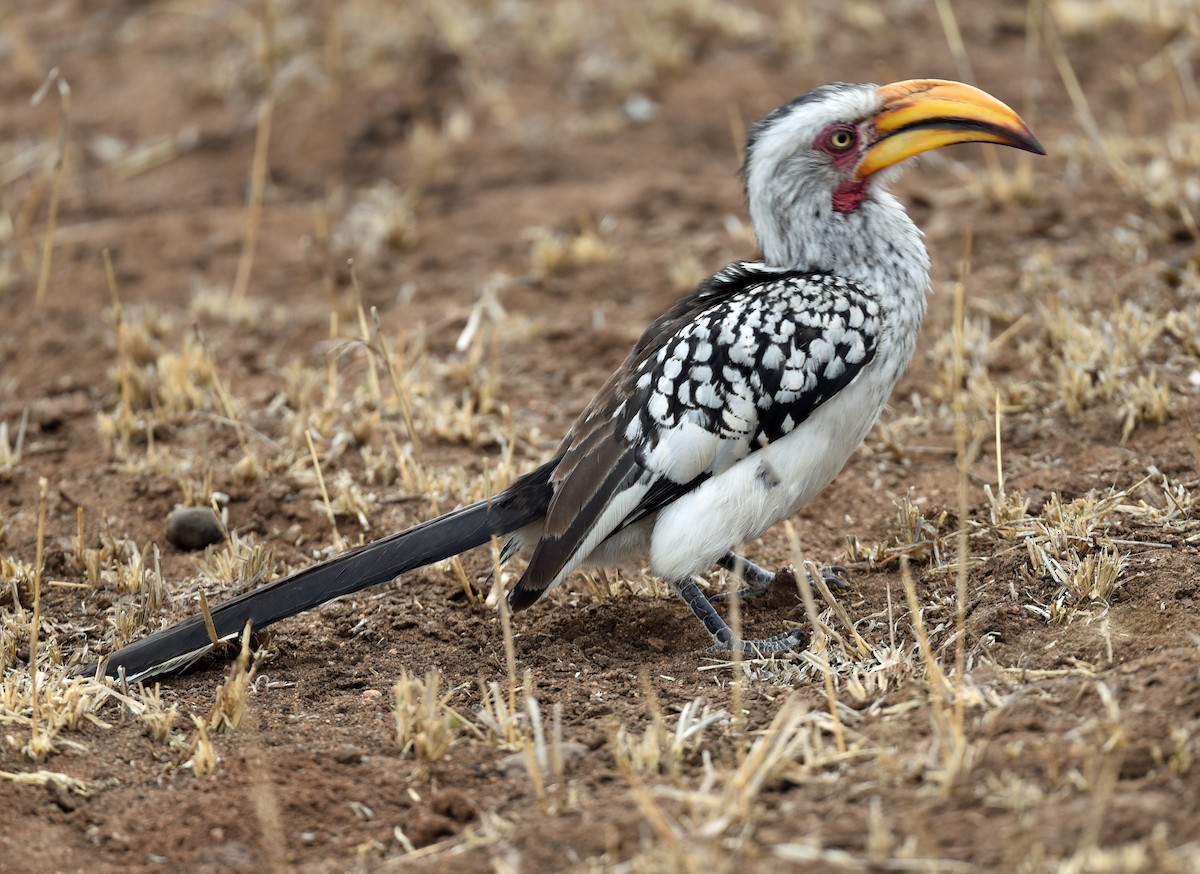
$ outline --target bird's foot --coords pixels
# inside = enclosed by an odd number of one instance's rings
[[[672,587],[683,599],[701,621],[714,642],[709,652],[728,652],[740,650],[744,656],[751,658],[764,657],[799,650],[808,645],[808,634],[802,629],[796,628],[768,638],[747,640],[737,636],[700,590],[693,579],[688,578],[670,582]]]
[[[738,599],[744,600],[765,595],[778,575],[769,571],[739,555],[730,552],[718,560],[718,565],[744,581],[746,585],[737,590]],[[850,589],[845,577],[848,571],[844,566],[832,565],[820,568],[818,572],[822,581],[829,587],[844,591]],[[731,593],[722,592],[710,596],[710,601],[719,602],[727,600]],[[784,573],[791,573],[794,580],[794,572],[790,568]],[[814,585],[817,580],[813,577]]]
[[[744,600],[761,596],[767,592],[776,575],[747,559],[732,552],[728,553],[717,561],[719,566],[729,571],[746,584],[737,591],[738,598]],[[730,592],[721,592],[712,596],[710,600],[716,602],[728,600]]]
[[[801,650],[807,647],[809,640],[807,632],[801,628],[795,628],[765,639],[742,639],[734,637],[731,632],[727,637],[720,634],[714,635],[715,643],[706,650],[711,653],[721,653],[732,652],[740,649],[745,658],[762,658]]]
[[[848,572],[846,567],[838,565],[820,567],[819,574],[822,580],[830,587],[845,591],[849,590],[850,586],[846,579]]]

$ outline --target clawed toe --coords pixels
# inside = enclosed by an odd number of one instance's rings
[[[738,599],[743,601],[760,597],[768,592],[777,575],[731,552],[718,563],[744,581],[745,585],[737,590]],[[842,591],[848,591],[850,586],[846,579],[849,572],[846,567],[839,565],[822,566],[818,571],[820,578],[828,587]],[[709,599],[713,604],[729,600],[731,593],[726,591],[712,594]],[[816,574],[809,573],[815,585]]]
[[[846,567],[838,565],[821,567],[819,572],[822,579],[828,586],[844,591],[849,590],[850,586],[846,579],[849,570]]]
[[[692,577],[672,581],[671,585],[702,623],[715,642],[708,650],[713,653],[740,651],[745,658],[762,658],[795,651],[806,648],[809,638],[805,629],[795,628],[768,638],[747,640],[735,635],[728,623],[717,613],[710,600],[701,591]],[[752,565],[758,577],[765,577],[768,584],[776,576]],[[744,563],[739,569],[739,576],[746,576]],[[729,558],[745,562],[730,553]],[[753,583],[746,588],[756,588]]]
[[[768,580],[750,582],[737,590],[737,595],[740,601],[759,597],[767,593],[774,575]],[[723,591],[710,596],[710,601],[715,602],[723,602],[730,598],[731,593],[727,591]]]
[[[783,633],[762,639],[746,639],[730,638],[727,643],[719,640],[707,649],[711,653],[731,653],[739,646],[744,657],[751,658],[763,658],[798,651],[807,647],[809,640],[807,632],[801,628],[794,628]]]

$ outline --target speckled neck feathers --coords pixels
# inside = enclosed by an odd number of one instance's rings
[[[856,184],[861,189],[850,209],[834,207],[847,179],[813,145],[814,134],[835,121],[858,122],[879,109],[874,86],[838,83],[815,89],[770,114],[756,125],[748,142],[743,173],[748,206],[765,264],[772,268],[827,273],[858,283],[891,305],[894,298],[901,309],[896,315],[903,321],[921,320],[929,287],[929,259],[920,233],[899,202],[884,189],[894,174],[884,174]]]

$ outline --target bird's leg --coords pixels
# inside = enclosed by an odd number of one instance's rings
[[[716,561],[718,565],[732,573],[746,583],[738,592],[738,597],[743,600],[763,595],[767,592],[776,575],[744,557],[730,551]],[[828,586],[845,591],[849,587],[844,578],[847,569],[842,566],[834,565],[820,568],[820,576]],[[729,593],[723,592],[712,596],[711,601],[715,602],[724,601],[729,597]]]
[[[743,599],[761,596],[767,592],[776,575],[744,557],[729,550],[717,561],[717,565],[730,572],[746,584],[738,590],[738,598]],[[723,592],[713,596],[711,601],[722,601],[728,599],[729,593]]]
[[[737,638],[730,627],[715,609],[691,578],[673,581],[669,584],[684,600],[703,624],[715,642],[709,652],[727,652],[739,647],[746,657],[767,656],[801,649],[808,644],[808,634],[802,629],[796,628],[768,638],[751,640]]]

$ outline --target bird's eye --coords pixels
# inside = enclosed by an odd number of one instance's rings
[[[833,150],[840,151],[845,151],[851,148],[854,144],[856,138],[853,130],[848,128],[836,128],[828,135],[828,144]]]

